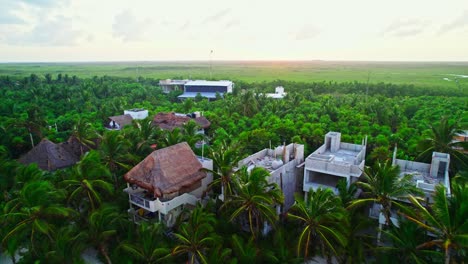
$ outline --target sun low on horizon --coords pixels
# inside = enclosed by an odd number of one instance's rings
[[[14,1],[0,0],[0,62],[53,62],[76,61],[137,61],[166,60],[359,60],[386,61],[468,61],[468,2],[460,0],[446,1],[372,1],[368,0],[354,1],[325,1],[307,0],[287,1],[246,0],[232,1],[130,1],[50,0],[22,0]]]

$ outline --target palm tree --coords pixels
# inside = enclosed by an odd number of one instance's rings
[[[183,134],[182,134],[180,129],[176,127],[171,131],[165,131],[165,135],[163,140],[166,147],[174,145],[180,143],[184,141]]]
[[[405,208],[403,204],[399,201],[407,199],[411,194],[416,195],[423,195],[422,191],[418,188],[417,188],[412,179],[412,175],[405,175],[400,178],[400,170],[398,166],[393,166],[388,162],[383,163],[378,163],[372,168],[366,167],[364,174],[364,178],[365,182],[357,182],[356,184],[364,190],[365,194],[368,198],[359,199],[352,202],[348,207],[350,209],[365,204],[372,203],[377,203],[381,205],[381,211],[385,217],[387,226],[393,224],[390,219],[392,206],[395,206],[399,208]]]
[[[87,241],[93,246],[97,248],[100,253],[105,259],[106,263],[110,264],[111,260],[108,251],[108,244],[111,240],[117,233],[117,226],[122,219],[122,217],[119,213],[119,209],[117,207],[103,204],[99,209],[91,213],[88,219],[86,234],[87,236]]]
[[[287,216],[299,221],[302,230],[297,243],[297,255],[300,256],[302,251],[305,260],[309,257],[309,250],[321,249],[323,255],[328,257],[329,262],[331,257],[328,252],[333,252],[337,257],[339,248],[346,246],[347,242],[346,235],[346,230],[348,223],[345,209],[341,204],[340,198],[334,195],[333,191],[329,189],[322,189],[320,188],[315,191],[311,189],[306,202],[299,195],[296,199],[296,203],[292,206],[291,211]]]
[[[186,124],[183,125],[182,129],[184,141],[188,143],[191,148],[194,148],[196,143],[202,140],[204,140],[204,134],[200,134],[198,131],[200,126],[194,121],[193,120],[189,120]]]
[[[74,166],[71,171],[70,178],[61,182],[67,188],[73,188],[69,196],[69,201],[74,200],[78,201],[77,209],[81,208],[83,204],[82,202],[85,201],[90,204],[91,211],[93,211],[100,205],[102,201],[101,197],[103,193],[108,194],[113,194],[113,185],[105,180],[110,180],[111,175],[109,170],[105,166],[100,163],[99,153],[96,151],[90,151],[87,155],[83,157],[81,161]]]
[[[32,254],[36,254],[35,249],[36,243],[44,243],[46,237],[50,242],[54,241],[55,229],[55,224],[58,219],[64,219],[69,218],[75,214],[74,210],[62,206],[61,202],[65,196],[63,192],[54,188],[48,181],[41,181],[36,180],[26,183],[19,193],[19,197],[11,200],[6,204],[4,210],[6,211],[2,218],[8,223],[12,223],[11,228],[2,240],[2,245],[16,236],[22,237],[23,234],[28,236],[31,243],[28,251]]]
[[[143,221],[138,227],[135,240],[131,241],[123,241],[119,247],[126,252],[132,255],[135,261],[138,261],[138,263],[145,263],[149,264],[156,263],[163,263],[162,258],[167,255],[171,251],[166,247],[168,246],[163,237],[165,227],[162,223],[154,224],[149,224]]]
[[[417,158],[418,160],[430,162],[433,152],[440,152],[450,154],[452,162],[451,163],[450,169],[453,175],[459,170],[463,168],[468,168],[468,156],[462,150],[468,150],[468,142],[457,142],[453,140],[457,133],[464,132],[459,127],[458,122],[450,122],[448,117],[442,117],[440,123],[437,125],[431,125],[429,137],[421,141],[418,146],[422,152]]]
[[[215,245],[221,238],[215,234],[213,226],[216,224],[216,219],[213,213],[204,212],[201,207],[198,207],[193,210],[188,222],[181,224],[177,233],[173,233],[179,243],[171,250],[171,255],[175,255],[188,254],[188,261],[193,264],[199,262],[207,264],[207,251]]]
[[[210,171],[215,178],[211,184],[211,186],[215,186],[220,185],[222,198],[225,199],[232,195],[232,189],[231,185],[232,181],[232,176],[234,172],[234,168],[237,164],[240,158],[238,154],[237,149],[234,144],[228,145],[224,140],[217,148],[211,150],[211,157],[213,161],[214,165],[214,170]]]
[[[276,183],[269,184],[266,179],[270,174],[266,169],[259,167],[254,168],[250,173],[245,165],[237,173],[234,181],[235,189],[234,194],[223,205],[223,207],[237,208],[231,215],[230,220],[239,219],[242,225],[243,221],[248,223],[251,234],[255,239],[265,221],[271,225],[275,225],[275,222],[279,219],[274,206],[277,205],[283,204],[284,198],[283,194]]]
[[[158,127],[153,125],[151,119],[147,119],[143,120],[134,120],[134,133],[129,135],[130,140],[135,143],[133,145],[135,149],[135,153],[145,156],[152,151],[151,145],[156,143],[156,139],[160,136],[161,131]]]
[[[404,218],[400,218],[398,227],[393,226],[387,231],[383,231],[383,237],[388,239],[392,243],[388,246],[383,246],[376,249],[383,252],[383,259],[389,260],[389,263],[433,263],[440,262],[441,258],[440,252],[429,250],[419,249],[418,246],[424,242],[425,237],[424,229],[416,224]]]
[[[81,118],[79,118],[77,122],[73,127],[72,136],[80,143],[80,147],[81,155],[85,154],[84,153],[84,148],[85,146],[89,148],[90,148],[95,145],[94,141],[92,139],[96,138],[97,135],[95,131],[90,123],[86,122]]]
[[[445,257],[445,263],[449,264],[454,257],[458,264],[466,260],[468,247],[468,207],[465,205],[468,200],[468,184],[459,184],[455,182],[452,185],[451,197],[448,197],[444,186],[440,185],[436,186],[436,190],[434,196],[434,202],[429,209],[425,208],[415,197],[411,196],[410,200],[419,212],[415,215],[404,215],[410,220],[414,222],[432,234],[434,238],[418,246],[419,249],[429,248],[436,246],[443,250]]]
[[[117,177],[117,172],[121,169],[126,170],[130,169],[129,163],[135,160],[134,156],[128,152],[129,145],[129,141],[125,139],[123,135],[118,131],[107,131],[101,137],[101,143],[99,149],[100,154],[102,159],[104,163],[110,170],[114,179],[114,186],[116,190],[119,185],[119,180]]]
[[[86,249],[86,237],[85,233],[79,230],[76,225],[67,225],[58,230],[56,234],[55,240],[51,250],[48,251],[45,256],[48,263],[79,263],[84,262],[81,256],[82,252]]]

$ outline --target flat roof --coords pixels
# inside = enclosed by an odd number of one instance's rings
[[[356,151],[341,149],[337,150],[339,151],[333,152],[333,153],[328,150],[321,154],[313,154],[309,155],[308,159],[316,159],[329,162],[331,163],[345,165],[359,165],[357,164],[356,163],[357,157],[360,151]]]
[[[178,98],[194,98],[199,94],[203,97],[205,97],[211,99],[215,99],[216,97],[216,93],[210,92],[184,92],[183,94],[178,96]],[[223,93],[218,93],[222,96],[223,96]]]
[[[193,81],[190,81],[184,84],[187,86],[228,86],[232,85],[232,81],[225,80],[215,81],[197,80]]]

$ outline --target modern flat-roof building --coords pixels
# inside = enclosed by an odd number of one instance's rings
[[[427,203],[433,203],[433,195],[435,191],[435,187],[440,184],[446,189],[446,194],[449,195],[451,194],[449,174],[450,156],[449,154],[437,152],[433,152],[431,164],[406,160],[401,160],[396,158],[397,149],[396,146],[393,154],[392,165],[400,167],[400,177],[407,175],[411,175],[415,185],[424,192],[425,198]],[[383,225],[386,224],[386,220],[384,216],[381,212],[381,204],[374,204],[370,209],[369,216],[379,220],[379,224]],[[398,216],[396,208],[392,210],[390,219],[394,225],[398,226]],[[410,202],[405,200],[404,202]]]
[[[238,162],[238,167],[247,166],[249,170],[250,170],[256,167],[262,167],[269,171],[270,175],[267,179],[269,183],[276,183],[284,194],[284,204],[282,208],[278,208],[278,212],[286,212],[294,203],[294,193],[301,190],[300,185],[302,182],[302,170],[297,166],[303,162],[304,158],[304,145],[300,144],[292,143],[288,145],[279,146],[274,149],[265,149],[254,154]]]
[[[310,189],[315,190],[319,188],[329,188],[333,190],[335,194],[339,194],[336,187],[339,180],[346,179],[348,186],[352,183],[358,180],[363,173],[365,162],[366,143],[367,139],[363,139],[362,144],[354,144],[341,142],[341,133],[337,132],[328,132],[325,136],[325,140],[324,144],[307,157],[305,162],[303,190],[306,197]]]
[[[189,82],[191,80],[177,80],[168,79],[164,80],[160,80],[159,82],[159,85],[164,93],[169,93],[172,91],[183,91],[185,83]]]
[[[231,93],[234,85],[232,81],[225,80],[217,81],[196,80],[194,81],[189,81],[184,84],[184,93],[177,98],[181,99],[194,98],[199,94],[203,97],[210,99],[215,99],[218,92],[222,97],[226,93]]]
[[[277,99],[281,99],[285,97],[288,94],[284,92],[284,87],[280,86],[279,86],[275,88],[275,93],[266,93],[265,96],[269,98]]]

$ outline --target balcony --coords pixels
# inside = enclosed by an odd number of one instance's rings
[[[133,204],[145,209],[150,212],[156,212],[158,211],[164,214],[168,214],[172,210],[177,207],[186,204],[190,204],[195,206],[200,200],[200,199],[189,193],[185,193],[174,198],[169,200],[161,200],[158,198],[155,199],[151,197],[149,197],[145,191],[141,191],[141,189],[134,190],[130,188],[127,188],[123,190],[129,194],[129,201]]]

